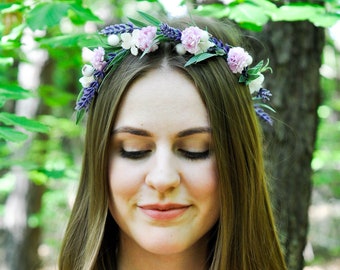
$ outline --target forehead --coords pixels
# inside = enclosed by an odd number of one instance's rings
[[[116,120],[115,127],[126,125],[132,125],[145,129],[144,125],[148,125],[154,128],[161,128],[165,126],[173,124],[181,126],[185,125],[200,126],[209,126],[207,112],[199,93],[194,84],[184,75],[177,71],[167,68],[150,71],[144,76],[135,81],[128,90],[120,106]]]

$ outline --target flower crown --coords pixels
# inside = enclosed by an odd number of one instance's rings
[[[272,125],[272,120],[263,108],[274,110],[264,103],[272,96],[270,91],[262,87],[264,79],[262,72],[272,69],[268,67],[269,61],[265,64],[261,61],[253,67],[249,67],[252,63],[252,58],[242,47],[233,47],[212,36],[206,31],[194,26],[190,26],[182,31],[172,27],[143,12],[139,12],[142,18],[151,25],[132,19],[127,24],[117,24],[108,26],[103,29],[99,33],[107,37],[106,43],[92,51],[91,65],[87,64],[83,66],[82,71],[83,76],[79,80],[83,87],[78,97],[75,109],[77,112],[77,124],[88,109],[93,99],[98,92],[101,84],[110,70],[115,69],[128,53],[137,56],[140,50],[142,52],[141,57],[158,49],[158,45],[162,42],[174,42],[176,51],[180,55],[189,54],[194,55],[186,62],[185,67],[216,56],[222,56],[226,61],[228,66],[233,73],[239,75],[239,82],[248,85],[254,104],[254,108],[257,115],[263,120]]]

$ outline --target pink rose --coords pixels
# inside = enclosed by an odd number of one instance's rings
[[[252,63],[252,58],[243,48],[239,47],[234,47],[230,49],[228,54],[227,61],[230,68],[233,73],[242,73],[243,69],[248,66]]]
[[[141,29],[140,28],[139,34],[137,40],[137,47],[142,51],[144,51],[148,49],[150,52],[154,51],[158,49],[158,45],[156,44],[152,44],[154,43],[154,39],[156,35],[157,28],[154,26],[148,26]]]
[[[201,29],[197,27],[187,27],[182,33],[181,38],[181,42],[185,50],[192,54],[196,55],[202,53],[207,52],[207,50],[211,47],[216,45],[208,39],[210,39],[210,35],[208,32]]]
[[[196,53],[200,50],[199,49],[198,45],[201,39],[201,37],[204,31],[197,27],[189,27],[184,30],[183,31],[181,37],[181,42],[186,50],[187,51],[192,54],[198,54]]]
[[[106,65],[107,64],[104,60],[105,51],[104,50],[102,47],[99,47],[93,50],[93,55],[91,61],[92,66],[97,70],[102,71]]]

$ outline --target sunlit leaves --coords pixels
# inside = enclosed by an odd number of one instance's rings
[[[243,27],[255,31],[260,31],[265,24],[270,20],[275,21],[302,21],[307,20],[317,26],[325,27],[329,27],[335,24],[340,18],[340,14],[333,12],[328,12],[324,6],[305,2],[285,4],[279,7],[274,4],[273,2],[265,0],[248,0],[244,1],[234,1],[227,5],[217,3],[199,6],[193,13],[204,16],[211,16],[217,18],[221,18],[226,17],[233,20]]]
[[[69,16],[72,22],[76,24],[82,24],[88,21],[95,21],[100,22],[100,19],[92,13],[89,9],[85,8],[80,5],[75,3],[59,2],[46,2],[36,5],[27,15],[27,25],[33,30],[41,30],[58,25],[63,17]]]
[[[279,7],[276,11],[271,14],[271,19],[274,21],[300,21],[307,20],[313,23],[317,26],[328,27],[332,26],[336,21],[340,20],[340,15],[335,13],[328,13],[323,6],[307,3],[293,3]]]
[[[52,2],[50,3],[41,3],[34,7],[28,14],[26,19],[29,27],[33,30],[38,30],[38,29],[42,30],[59,24],[61,19],[67,15],[67,12],[70,6],[66,3],[56,2]]]
[[[6,127],[0,126],[0,138],[1,138],[7,141],[16,142],[21,142],[27,139],[28,137],[28,135],[13,129],[13,128]]]

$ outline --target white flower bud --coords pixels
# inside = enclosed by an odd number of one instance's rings
[[[111,46],[117,46],[119,44],[120,40],[120,39],[117,35],[113,34],[111,36],[110,34],[107,38],[108,44]]]
[[[209,39],[209,33],[206,31],[202,31],[201,34],[201,40],[200,38],[201,42],[203,42],[210,40]]]
[[[94,76],[84,76],[80,78],[79,81],[82,85],[83,88],[89,87],[91,84],[91,83],[95,81],[95,80]]]
[[[247,52],[246,65],[249,66],[252,64],[253,60],[252,56],[250,56]],[[261,73],[260,78],[261,76],[262,75],[263,76]]]
[[[182,55],[183,55],[187,52],[186,51],[185,47],[180,43],[175,46],[175,47],[177,54]]]
[[[249,83],[249,89],[251,94],[252,94],[257,91],[259,91],[262,86],[263,80],[264,82],[264,78],[263,74],[259,74],[259,77]]]
[[[87,77],[91,77],[93,75],[94,71],[94,67],[90,65],[87,64],[83,66],[82,71],[82,75]]]

